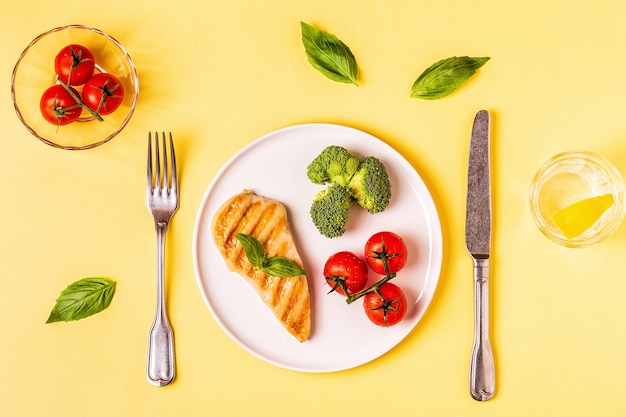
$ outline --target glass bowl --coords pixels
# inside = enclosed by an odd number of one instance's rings
[[[582,247],[589,246],[600,241],[615,232],[622,222],[624,215],[624,185],[619,171],[604,157],[588,151],[569,151],[557,155],[550,159],[538,170],[532,182],[529,197],[529,206],[531,214],[537,226],[543,234],[556,243],[569,247]],[[601,216],[594,224],[578,236],[567,239],[551,217],[560,210],[582,200],[611,193],[614,202]]]
[[[11,84],[11,93],[17,115],[29,132],[46,144],[58,148],[69,150],[80,150],[93,148],[107,142],[116,136],[128,123],[134,111],[138,97],[138,75],[132,60],[123,46],[116,40],[102,31],[94,28],[82,25],[69,25],[50,30],[36,37],[21,54],[13,70]],[[102,116],[103,121],[95,120],[92,115],[84,110],[78,121],[62,126],[57,126],[45,120],[40,111],[40,99],[45,90],[56,83],[56,76],[54,68],[54,58],[65,45],[78,44],[85,46],[93,53],[96,64],[96,72],[108,72],[119,79],[124,88],[124,98],[119,108],[110,114]]]

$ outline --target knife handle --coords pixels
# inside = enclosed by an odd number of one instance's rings
[[[475,305],[475,327],[474,342],[472,352],[470,368],[470,391],[472,398],[478,401],[485,401],[493,398],[495,387],[495,371],[493,354],[489,338],[489,314],[490,310],[489,303],[489,258],[483,259],[474,259]]]

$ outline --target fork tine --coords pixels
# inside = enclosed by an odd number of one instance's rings
[[[147,185],[148,191],[151,191],[152,187],[153,176],[152,175],[152,147],[151,145],[152,141],[151,132],[149,132],[148,146],[147,167]]]
[[[171,170],[171,181],[172,185],[171,186],[172,190],[176,191],[178,186],[178,184],[176,162],[172,133],[170,131],[169,135],[170,141],[170,148]]]
[[[162,189],[161,188],[161,169],[160,156],[158,138],[159,140],[158,133],[159,132],[155,132],[155,140],[156,162],[156,177],[155,175],[156,183],[155,188],[158,190]]]
[[[169,173],[167,151],[167,146],[165,134],[166,133],[162,132],[162,138],[163,160],[163,169],[164,167],[163,183],[162,185],[164,190],[167,190],[169,187]]]

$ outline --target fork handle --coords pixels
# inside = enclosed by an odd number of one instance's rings
[[[148,352],[147,377],[150,383],[156,386],[164,386],[169,384],[174,378],[175,369],[174,360],[173,333],[167,317],[164,299],[164,257],[165,235],[167,228],[167,224],[156,224],[157,237],[157,309],[154,321],[150,330]]]
[[[173,334],[166,316],[161,315],[156,318],[150,331],[149,342],[149,353],[148,360],[147,377],[150,383],[156,386],[164,386],[169,384],[174,378]]]

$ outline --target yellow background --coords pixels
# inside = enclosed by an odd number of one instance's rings
[[[626,414],[626,278],[626,227],[596,247],[580,250],[559,247],[539,233],[529,215],[526,201],[531,178],[542,163],[556,153],[581,148],[603,154],[626,174],[626,3],[620,1],[560,0],[500,1],[383,0],[149,1],[110,0],[106,2],[5,0],[0,25],[2,95],[0,99],[0,250],[1,258],[0,319],[0,416],[317,416],[321,415],[518,416],[618,416]],[[429,311],[411,334],[387,355],[356,369],[330,374],[305,374],[274,367],[243,351],[219,328],[202,300],[194,274],[191,245],[195,216],[204,191],[220,167],[241,148],[263,134],[285,126],[310,122],[342,123],[372,133],[399,150],[425,179],[440,211],[445,247],[440,283]],[[72,152],[50,148],[30,135],[16,117],[10,97],[10,74],[20,53],[35,36],[51,28],[72,23],[91,25],[113,35],[128,49],[140,73],[140,97],[136,113],[124,131],[110,143],[90,151]],[[472,262],[464,247],[465,190],[469,135],[474,114],[484,107],[492,112],[494,215],[492,271],[493,342],[497,369],[497,394],[490,402],[476,403],[468,394],[468,371],[473,329]],[[170,317],[175,329],[177,379],[171,386],[155,388],[145,378],[147,332],[154,314],[155,235],[144,197],[146,132],[157,129],[174,132],[181,171],[182,203],[169,231],[167,282]],[[337,35],[352,48],[360,67],[359,87],[328,81],[307,63],[300,38],[300,20]],[[73,280],[88,276],[106,276],[118,281],[116,296],[108,310],[80,322],[44,324],[58,292]],[[435,60],[454,55],[491,56],[491,60],[455,94],[436,102],[408,98],[414,79]]]

